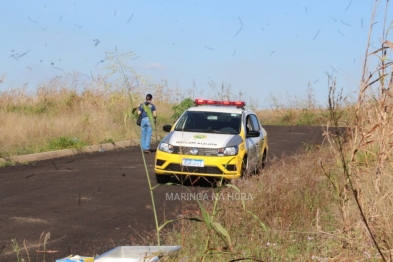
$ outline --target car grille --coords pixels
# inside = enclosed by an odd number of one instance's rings
[[[224,173],[218,168],[213,166],[195,167],[187,166],[182,166],[178,164],[170,164],[164,169],[168,171],[183,172],[197,173],[214,174],[220,174]]]
[[[217,156],[217,149],[209,148],[197,148],[198,150],[198,154],[196,155],[209,156]],[[173,153],[181,154],[186,155],[192,155],[190,152],[190,150],[194,147],[186,147],[174,146],[173,149]]]

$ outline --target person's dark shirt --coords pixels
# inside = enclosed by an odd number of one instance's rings
[[[142,118],[147,117],[147,114],[144,109],[143,104],[142,104],[141,104],[138,109],[138,110],[142,112],[141,115],[142,113]],[[155,108],[154,104],[147,102],[146,102],[144,103],[146,106],[146,103],[148,103],[147,104],[150,108],[152,112],[156,111],[156,106]]]

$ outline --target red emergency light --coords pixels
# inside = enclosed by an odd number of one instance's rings
[[[195,102],[195,105],[213,105],[228,106],[232,106],[243,107],[247,104],[243,101],[221,101],[211,100],[201,99],[197,99],[193,102]]]

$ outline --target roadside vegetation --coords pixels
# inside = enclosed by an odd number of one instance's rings
[[[231,187],[222,189],[214,221],[221,224],[228,233],[228,237],[210,228],[204,222],[194,222],[203,219],[203,212],[189,201],[184,201],[176,217],[184,218],[172,229],[168,229],[163,236],[165,245],[177,244],[183,247],[177,259],[189,258],[185,261],[243,261],[346,261],[359,261],[363,259],[376,258],[372,245],[366,243],[368,239],[363,239],[358,236],[349,239],[342,231],[342,219],[337,197],[332,191],[331,184],[321,168],[321,159],[329,159],[334,167],[334,153],[328,149],[320,149],[313,147],[300,154],[276,161],[271,161],[268,166],[261,174],[233,182],[240,193]],[[202,201],[207,211],[212,214],[214,207],[214,202],[210,200]],[[352,245],[343,248],[344,241],[348,241]],[[210,236],[209,243],[205,241]]]
[[[258,106],[251,99],[250,106],[254,108],[264,125],[319,125],[325,127],[325,142],[320,145],[306,145],[299,154],[281,159],[269,159],[269,164],[261,173],[216,189],[223,197],[218,201],[202,201],[189,205],[189,201],[182,203],[181,208],[174,215],[178,220],[160,231],[161,245],[181,245],[182,249],[173,261],[393,261],[393,163],[392,159],[393,141],[393,67],[392,58],[393,44],[388,38],[393,27],[385,21],[379,50],[370,50],[370,41],[366,49],[363,72],[359,87],[357,100],[348,104],[342,90],[337,89],[335,79],[329,78],[329,97],[325,108],[317,106],[312,95],[312,87],[307,88],[306,97],[297,99],[288,106],[275,106],[269,110],[258,110]],[[39,87],[36,93],[28,94],[24,88],[5,91],[0,94],[0,158],[22,154],[138,138],[139,132],[133,117],[129,112],[150,91],[154,96],[154,102],[159,110],[157,123],[171,123],[190,102],[189,98],[197,97],[195,90],[186,92],[168,88],[165,84],[147,85],[150,89],[127,83],[109,84],[114,73],[86,84],[82,91],[71,87],[78,75],[63,79],[55,79]],[[244,94],[233,95],[229,86],[221,86],[218,92],[216,85],[211,85],[217,97],[238,99],[247,98]],[[157,238],[151,233],[152,238],[140,239],[140,245],[156,245]],[[235,193],[244,193],[245,198],[227,198]],[[370,40],[374,24],[375,10],[370,25]],[[336,132],[337,127],[344,127],[345,132]],[[158,136],[163,135],[158,128]],[[386,13],[389,7],[386,0]]]
[[[159,137],[164,135],[160,125],[173,123],[180,115],[184,109],[192,105],[194,99],[200,97],[190,92],[183,92],[160,85],[155,85],[149,90],[132,86],[133,103],[130,108],[129,91],[125,84],[118,86],[110,83],[108,79],[100,78],[88,83],[78,89],[71,84],[77,82],[80,76],[74,73],[64,78],[56,78],[46,83],[41,84],[36,91],[30,92],[25,88],[16,88],[0,92],[0,127],[2,131],[0,135],[0,158],[68,148],[78,148],[88,145],[95,145],[138,138],[139,127],[135,123],[134,119],[131,110],[144,100],[146,93],[151,92],[154,97],[154,103],[159,109],[156,132]],[[299,104],[295,107],[275,107],[269,110],[259,110],[255,103],[248,106],[254,109],[264,125],[320,125],[326,123],[328,112],[326,108],[317,107],[314,100],[307,104]],[[250,100],[246,97],[231,97],[237,99]]]

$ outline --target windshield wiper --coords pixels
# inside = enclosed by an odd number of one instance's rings
[[[199,130],[197,129],[184,128],[182,129],[175,129],[175,131],[179,131],[192,132],[199,132]]]
[[[208,133],[225,134],[233,134],[229,132],[225,132],[216,130],[202,129],[197,129],[185,128],[183,129],[175,129],[175,131],[193,132]]]
[[[223,134],[232,134],[230,132],[226,132],[214,130],[208,130],[212,133]]]

